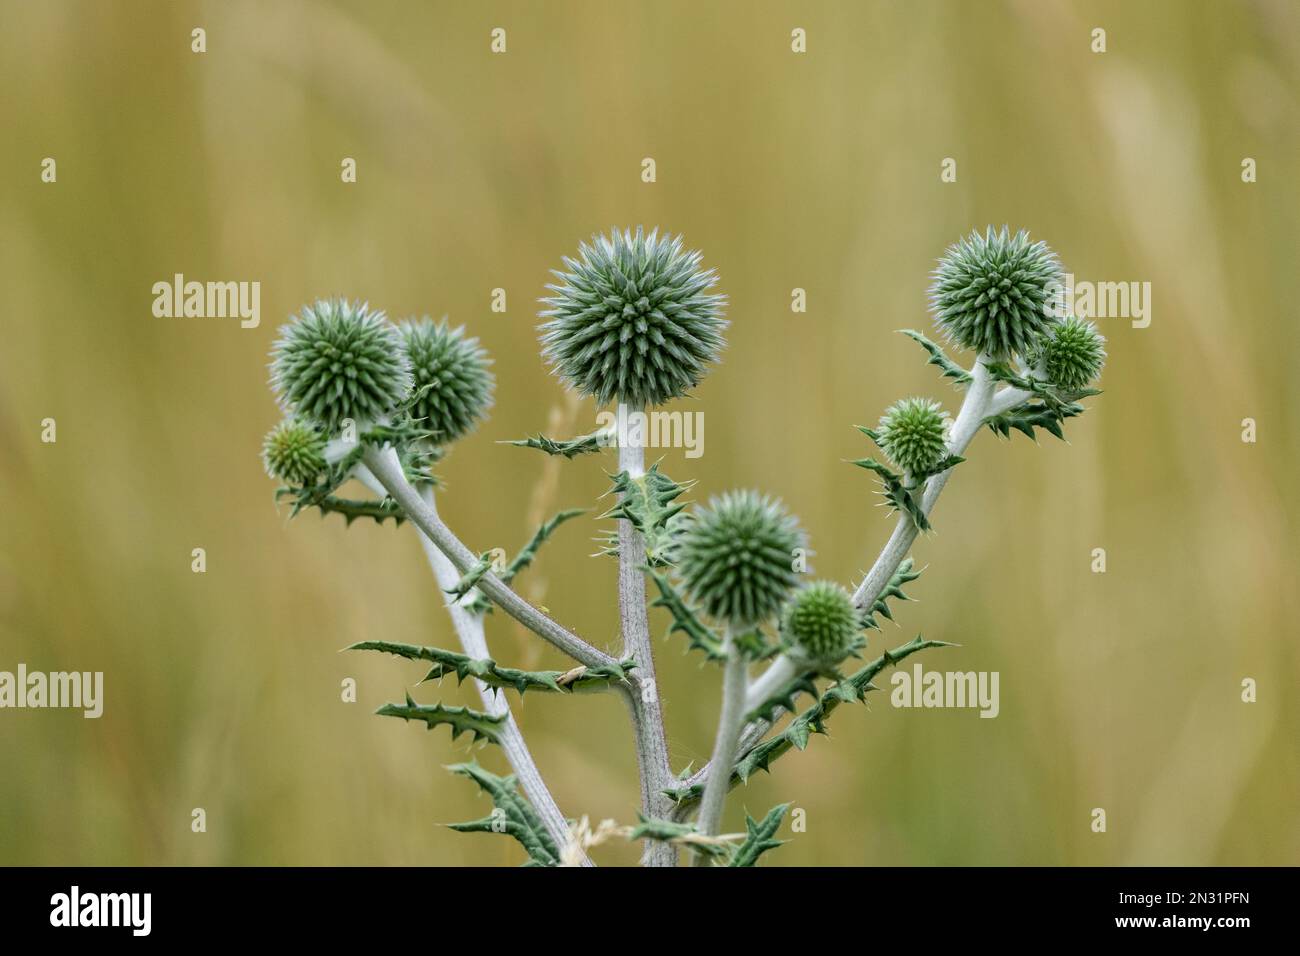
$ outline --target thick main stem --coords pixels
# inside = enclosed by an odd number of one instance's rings
[[[747,681],[747,662],[743,651],[734,638],[729,626],[722,641],[726,659],[724,667],[722,703],[715,743],[710,763],[712,769],[708,776],[697,821],[697,831],[706,836],[714,836],[719,831],[727,794],[730,788],[731,769],[736,759],[737,742],[744,722]],[[695,865],[704,865],[708,863],[701,854],[696,854]]]
[[[626,697],[634,729],[643,814],[651,818],[664,819],[671,813],[672,801],[662,792],[674,783],[669,761],[649,627],[644,574],[644,546],[640,535],[630,521],[621,518],[618,523],[618,600],[623,643],[622,656],[637,661],[632,676],[635,686]],[[637,436],[641,433],[629,427],[629,407],[621,403],[618,408],[618,451],[619,469],[635,479],[644,476],[644,446]],[[643,863],[650,866],[674,866],[677,861],[677,850],[672,844],[659,841],[647,841]]]
[[[499,743],[520,786],[554,842],[562,851],[569,841],[569,825],[545,783],[528,747],[503,690],[495,689],[476,678],[475,682],[486,713],[505,718],[499,729]],[[482,616],[471,612],[447,592],[457,584],[460,576],[451,561],[417,528],[420,541],[438,586],[447,598],[446,607],[464,652],[471,658],[481,659],[490,658]],[[433,489],[429,487],[421,493],[425,502],[436,514],[436,506]],[[581,856],[583,866],[594,865],[584,851]]]
[[[479,559],[454,534],[408,482],[395,452],[390,446],[372,446],[366,448],[363,459],[366,465],[407,516],[450,561],[457,571],[464,574],[477,565]],[[522,598],[489,570],[478,581],[478,588],[509,615],[580,663],[595,667],[616,666],[618,662],[612,657],[587,643]]]

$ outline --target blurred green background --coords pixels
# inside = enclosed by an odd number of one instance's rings
[[[1300,10],[1294,2],[714,3],[0,2],[0,286],[5,292],[0,378],[0,668],[104,670],[106,713],[98,722],[67,711],[0,711],[0,862],[48,864],[520,863],[511,841],[441,827],[488,812],[487,800],[440,768],[468,757],[468,744],[369,714],[422,676],[416,664],[337,651],[367,637],[455,646],[413,531],[278,514],[257,453],[276,416],[264,365],[277,326],[303,303],[331,293],[363,298],[397,316],[445,313],[469,326],[495,355],[500,390],[493,418],[442,465],[442,513],[475,550],[521,545],[537,519],[559,507],[594,506],[613,459],[555,462],[496,440],[591,429],[596,408],[569,400],[539,362],[533,325],[548,270],[595,231],[637,222],[682,232],[719,272],[733,322],[725,360],[682,408],[706,412],[705,456],[665,455],[669,474],[698,479],[695,498],[751,483],[785,498],[811,532],[817,574],[855,582],[892,528],[867,474],[844,463],[867,452],[854,428],[905,394],[959,397],[896,328],[930,328],[924,296],[933,259],[969,228],[1006,222],[1049,241],[1078,278],[1153,283],[1151,327],[1102,319],[1111,354],[1101,396],[1061,443],[979,437],[914,555],[929,568],[874,649],[923,634],[963,645],[921,656],[926,667],[1001,672],[1001,714],[892,709],[885,689],[733,798],[728,828],[785,800],[806,811],[806,823],[772,864],[1294,864],[1300,861],[1300,773],[1294,476],[1300,464],[1296,351]],[[634,822],[636,779],[624,707],[615,697],[528,698],[516,711],[566,813]],[[595,513],[565,526],[519,586],[598,645],[617,646],[613,562],[592,557]],[[679,768],[710,751],[720,679],[673,639],[660,646],[670,745]],[[262,323],[152,317],[152,284],[178,272],[193,280],[260,280]],[[498,613],[488,626],[495,656],[523,667],[564,663]],[[442,700],[473,703],[472,689],[445,684]],[[489,30],[507,29],[507,54],[489,53]],[[627,846],[596,851],[606,862],[634,862]],[[358,183],[340,183],[341,158],[357,159]],[[958,182],[940,183],[942,158],[958,159]],[[1108,833],[1090,832],[1091,808],[1107,809]],[[359,681],[359,703],[340,702],[343,678]],[[1258,680],[1258,703],[1240,702],[1242,678]],[[807,314],[790,312],[792,288],[807,289]],[[193,547],[207,549],[207,574],[190,572]],[[1108,573],[1090,573],[1094,547],[1107,549]],[[807,30],[808,53],[790,52],[792,28]],[[208,53],[190,52],[193,27],[206,28]],[[57,444],[39,441],[43,418],[57,419]],[[1107,29],[1108,53],[1089,51],[1095,26]],[[39,181],[45,156],[57,159],[57,184]],[[191,808],[207,810],[207,833],[191,833]],[[1240,181],[1245,156],[1258,161],[1259,183]],[[489,311],[495,287],[507,289],[508,312]],[[1244,417],[1257,419],[1258,442],[1242,443]],[[657,160],[657,183],[639,178],[645,156]],[[505,773],[498,752],[477,759]]]

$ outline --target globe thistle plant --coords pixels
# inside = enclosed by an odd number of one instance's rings
[[[401,323],[398,327],[412,376],[412,387],[417,397],[411,408],[411,416],[432,433],[432,441],[438,445],[451,443],[471,431],[490,408],[495,381],[489,369],[491,361],[477,339],[465,336],[463,327],[452,328],[445,319],[435,323],[429,317]]]
[[[272,428],[265,437],[262,447],[262,459],[268,475],[296,486],[308,485],[327,469],[325,456],[326,440],[323,434],[314,426],[292,418],[286,418]]]
[[[797,582],[793,567],[794,551],[804,545],[804,537],[796,521],[778,501],[748,490],[729,492],[711,500],[708,507],[697,511],[684,532],[678,554],[678,568],[688,590],[710,616],[739,630],[762,622],[775,615]]]
[[[272,351],[271,385],[286,410],[333,436],[345,420],[368,423],[380,422],[390,415],[410,390],[411,378],[400,335],[382,312],[372,311],[367,304],[354,304],[342,299],[330,299],[305,307],[299,316],[283,327]]]
[[[1043,241],[1031,241],[1024,229],[1011,236],[1005,225],[999,233],[988,227],[983,235],[975,231],[948,248],[934,272],[929,301],[936,323],[955,344],[1003,360],[1015,354],[1024,354],[1054,320],[1049,311],[1053,286],[1061,283],[1061,267],[1055,254]]]
[[[639,780],[639,826],[601,827],[599,834],[642,841],[646,865],[671,866],[685,850],[698,862],[750,866],[775,845],[786,803],[736,834],[724,833],[724,812],[733,783],[805,749],[836,711],[866,697],[879,673],[916,653],[946,645],[917,636],[840,675],[835,666],[862,647],[862,631],[892,617],[919,573],[909,552],[930,523],[936,501],[978,433],[1063,436],[1063,425],[1078,416],[1106,357],[1104,340],[1089,322],[1053,319],[1043,310],[1060,269],[1050,249],[1020,233],[972,233],[947,251],[936,270],[930,305],[950,339],[981,354],[965,369],[919,331],[907,333],[965,394],[953,419],[930,398],[906,398],[889,406],[876,429],[860,428],[893,463],[867,457],[852,463],[873,473],[897,517],[893,532],[853,592],[824,579],[797,589],[805,535],[782,503],[753,491],[730,491],[697,508],[685,499],[693,482],[672,480],[656,461],[648,469],[630,415],[688,393],[717,360],[724,343],[723,296],[711,291],[717,278],[679,238],[636,229],[595,237],[557,272],[540,325],[543,357],[570,387],[603,403],[617,402],[618,468],[612,490],[618,504],[600,517],[618,522],[600,552],[618,557],[616,605],[623,644],[617,656],[588,642],[513,589],[553,534],[584,512],[568,507],[539,524],[529,541],[505,564],[492,540],[465,544],[442,517],[444,488],[427,471],[448,443],[470,432],[492,404],[494,383],[486,353],[464,330],[424,318],[393,327],[380,312],[342,300],[319,301],[283,328],[272,353],[271,381],[287,417],[264,438],[262,460],[297,514],[308,508],[354,520],[405,521],[416,529],[457,639],[459,650],[374,639],[353,646],[431,665],[418,693],[430,693],[441,677],[474,678],[484,709],[438,703],[388,703],[377,712],[498,745],[513,773],[502,778],[471,762],[453,769],[476,782],[514,822],[507,830],[535,864],[585,863],[596,845],[558,805],[512,718],[512,696],[537,687],[557,700],[578,690],[619,694],[629,706]],[[651,628],[655,613],[672,616],[668,630],[721,669],[721,703],[710,760],[698,770],[677,772],[668,745]],[[489,653],[483,619],[493,609],[504,613],[573,661],[568,670],[534,671],[498,664]],[[566,460],[606,452],[608,427],[573,438],[538,436],[512,442]],[[358,499],[338,489],[355,478],[375,496]],[[855,509],[838,507],[835,518],[843,531]],[[483,830],[479,820],[455,828]],[[359,427],[339,433],[345,418]]]
[[[788,604],[784,616],[782,630],[793,654],[819,667],[833,666],[854,651],[860,643],[861,615],[846,589],[831,581],[817,581],[799,590]]]
[[[1105,339],[1092,322],[1070,316],[1054,326],[1050,331],[1041,336],[1028,361],[1052,383],[1067,393],[1080,391],[1088,387],[1100,374],[1106,360]]]
[[[541,300],[546,307],[540,329],[544,357],[567,384],[603,405],[615,400],[634,408],[656,406],[683,395],[697,385],[723,348],[725,296],[708,292],[717,282],[716,272],[701,267],[701,253],[684,249],[681,236],[660,235],[657,228],[646,235],[640,226],[635,232],[614,230],[580,245],[578,259],[563,258],[564,270],[553,270],[559,283],[546,286],[552,295]]]
[[[919,397],[902,399],[889,407],[879,423],[879,439],[881,446],[899,468],[912,475],[924,475],[943,459],[946,453],[946,442],[950,421],[937,401]]]

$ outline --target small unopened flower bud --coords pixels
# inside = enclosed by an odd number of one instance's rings
[[[881,419],[879,429],[880,443],[895,465],[912,476],[928,473],[946,454],[946,435],[951,422],[937,401],[916,397],[898,401],[887,410]]]
[[[861,617],[849,594],[842,586],[830,581],[817,581],[799,590],[788,604],[783,623],[783,633],[793,655],[814,664],[826,666],[834,665],[849,655],[860,642]]]
[[[281,421],[265,436],[262,448],[263,464],[269,476],[296,486],[303,486],[311,483],[327,469],[325,455],[326,441],[324,436],[316,427],[295,419],[289,418]]]
[[[1099,376],[1106,360],[1105,339],[1091,322],[1071,316],[1052,327],[1050,331],[1042,336],[1029,360],[1053,384],[1067,392],[1076,392],[1084,389]]]

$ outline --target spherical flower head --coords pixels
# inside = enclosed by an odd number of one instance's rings
[[[285,409],[332,435],[337,432],[346,418],[359,423],[372,423],[388,417],[409,391],[411,379],[399,332],[380,312],[370,310],[368,306],[334,298],[305,308],[300,315],[281,328],[281,336],[272,348],[271,384]]]
[[[707,507],[697,511],[683,533],[677,555],[678,569],[691,596],[700,603],[707,614],[736,628],[748,627],[774,617],[798,581],[793,568],[795,550],[804,546],[804,537],[795,520],[778,501],[751,491],[733,491],[712,499]]]
[[[783,632],[793,654],[802,659],[818,665],[831,666],[846,658],[858,645],[861,626],[860,615],[849,594],[842,586],[830,581],[817,581],[799,590],[787,606],[783,623]]]
[[[1041,337],[1030,358],[1030,363],[1052,383],[1067,392],[1077,392],[1084,389],[1099,376],[1106,360],[1105,339],[1091,322],[1070,315]]]
[[[281,420],[265,437],[262,448],[262,458],[264,466],[269,476],[296,486],[304,486],[310,484],[326,470],[327,465],[325,456],[326,442],[325,436],[314,426],[292,418]]]
[[[479,346],[478,339],[465,337],[464,327],[452,328],[445,319],[435,323],[428,317],[403,323],[398,326],[412,374],[412,387],[417,394],[424,392],[413,404],[411,415],[421,421],[421,427],[433,432],[432,441],[438,445],[449,444],[471,431],[491,406],[494,381],[487,352]]]
[[[559,283],[545,287],[554,294],[540,301],[548,307],[539,314],[545,321],[539,326],[544,357],[557,375],[582,394],[594,396],[601,405],[614,401],[639,408],[661,405],[696,386],[723,349],[725,296],[708,292],[717,282],[716,272],[701,268],[701,253],[683,249],[681,236],[661,236],[656,228],[646,236],[639,226],[635,233],[614,231],[580,246],[578,260],[564,257],[564,270],[552,270]]]
[[[1042,241],[1031,242],[1026,230],[1010,235],[1006,227],[996,234],[990,226],[982,236],[977,231],[948,248],[934,272],[929,302],[937,324],[958,345],[1004,360],[1015,354],[1023,354],[1056,318],[1050,313],[1055,287],[1061,286],[1061,268],[1055,253]]]
[[[878,431],[881,445],[896,465],[910,475],[920,475],[928,472],[946,455],[946,436],[951,422],[937,401],[916,397],[901,400],[888,408],[881,419]]]

